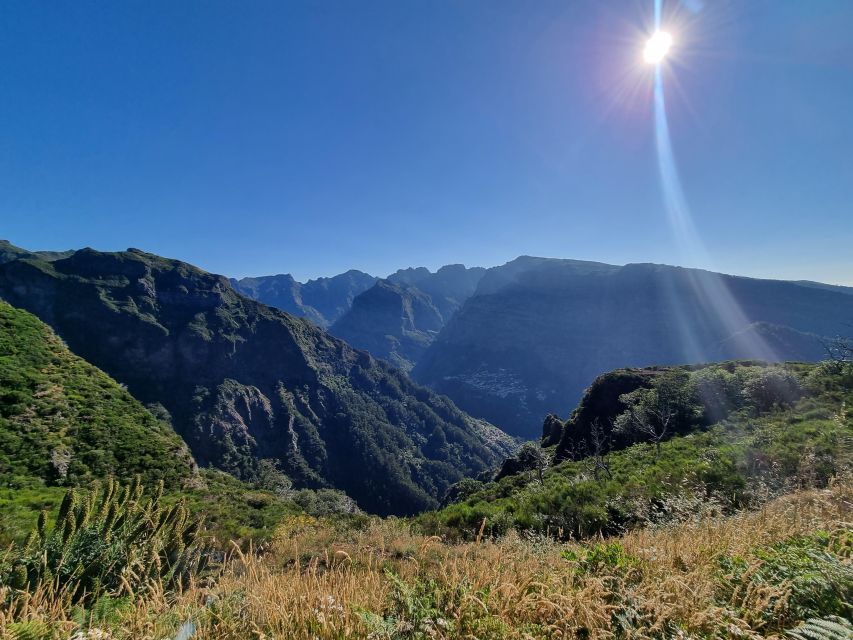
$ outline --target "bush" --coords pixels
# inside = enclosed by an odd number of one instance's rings
[[[754,407],[760,414],[778,407],[789,406],[805,394],[801,384],[793,374],[778,367],[771,367],[761,370],[747,379],[745,383],[743,392],[748,404]]]

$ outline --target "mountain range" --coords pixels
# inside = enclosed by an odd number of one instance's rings
[[[824,343],[836,335],[850,335],[853,318],[853,288],[806,281],[793,282],[755,279],[654,264],[611,265],[593,262],[523,256],[504,265],[488,269],[449,265],[432,272],[424,267],[401,269],[383,279],[353,269],[337,276],[300,283],[287,274],[229,281],[235,291],[306,319],[329,333],[410,374],[414,380],[444,394],[467,413],[497,425],[514,436],[535,438],[546,414],[565,415],[597,375],[618,367],[699,363],[724,359],[817,360],[825,355]],[[6,244],[2,256],[46,262],[69,257],[67,253],[33,254]]]
[[[536,436],[543,419],[549,413],[565,415],[597,375],[620,367],[696,363],[731,359],[790,360],[814,361],[825,357],[824,340],[853,333],[853,299],[848,288],[729,276],[700,270],[650,264],[610,265],[592,262],[524,257],[487,271],[474,294],[453,317],[411,372],[415,379],[454,399],[464,410],[495,421],[510,433],[528,438]]]
[[[806,281],[790,282],[737,277],[700,270],[650,264],[611,265],[602,263],[523,256],[504,265],[487,269],[449,265],[433,273],[424,268],[402,269],[353,297],[349,309],[328,327],[330,332],[410,373],[414,379],[450,397],[458,406],[507,430],[511,435],[534,438],[548,413],[566,414],[597,375],[618,367],[707,362],[725,359],[818,360],[825,356],[824,342],[836,336],[853,333],[853,288]]]
[[[380,514],[416,512],[435,505],[450,485],[467,475],[474,475],[494,467],[514,446],[512,439],[490,424],[467,415],[446,398],[416,384],[397,369],[331,336],[314,324],[240,295],[225,277],[210,274],[188,264],[135,250],[112,253],[83,249],[51,262],[29,253],[0,265],[0,298],[30,312],[52,327],[74,353],[126,385],[132,396],[156,409],[186,441],[199,465],[214,465],[243,479],[253,479],[262,460],[270,459],[299,486],[341,488],[365,510]]]
[[[377,281],[376,277],[357,270],[351,270],[329,278],[319,278],[300,283],[289,274],[231,279],[232,286],[242,294],[297,316],[305,317],[321,327],[328,327],[349,310],[355,297],[369,288]]]
[[[357,347],[365,349],[377,357],[387,360],[407,372],[411,370],[456,311],[472,295],[486,270],[482,268],[469,268],[459,264],[444,266],[434,273],[423,267],[398,270],[386,279],[377,281],[373,286],[355,298],[349,311],[330,327],[330,332]]]
[[[391,363],[407,372],[411,370],[442,328],[457,310],[474,292],[486,269],[479,267],[468,268],[460,264],[442,266],[435,273],[424,267],[400,269],[383,280],[355,269],[329,278],[320,278],[301,283],[288,274],[231,279],[232,286],[241,293],[268,305],[308,319],[351,344]]]

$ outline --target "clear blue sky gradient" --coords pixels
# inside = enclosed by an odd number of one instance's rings
[[[446,0],[218,2],[162,1],[48,2],[11,0],[0,6],[0,236],[31,249],[139,247],[233,276],[289,272],[302,279],[357,268],[382,276],[400,267],[454,262],[490,266],[525,254],[621,262],[682,262],[663,207],[655,157],[650,70],[638,64],[653,2]],[[668,1],[663,4],[676,44],[667,74],[670,127],[684,188],[713,264],[699,264],[732,273],[853,284],[853,4],[850,0]]]

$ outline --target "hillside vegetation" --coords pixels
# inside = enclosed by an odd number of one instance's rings
[[[558,445],[526,447],[502,471],[502,479],[484,485],[470,480],[455,486],[457,503],[411,520],[309,515],[280,509],[261,548],[237,547],[227,556],[206,551],[215,541],[193,519],[195,492],[177,502],[136,485],[67,494],[57,516],[41,517],[27,543],[11,547],[0,559],[0,638],[64,639],[199,638],[411,639],[654,638],[777,638],[845,640],[853,633],[853,527],[851,523],[851,422],[847,411],[853,390],[853,370],[847,363],[830,364],[773,366],[751,363],[615,372],[597,381],[569,420],[548,419],[544,442],[565,442],[565,431],[578,435],[585,415],[594,424],[607,414],[613,381],[621,388],[611,430],[595,443],[576,438],[569,459],[547,466]],[[671,432],[655,440],[654,431],[628,429],[625,417],[662,417],[665,404],[679,417]]]
[[[498,429],[457,409],[450,401],[414,383],[395,368],[353,348],[306,321],[239,295],[224,278],[183,263],[135,250],[108,254],[86,249],[50,263],[30,256],[0,265],[0,295],[15,306],[29,310],[55,329],[72,351],[110,374],[142,402],[160,406],[201,466],[212,465],[248,482],[258,482],[265,460],[271,462],[299,488],[343,490],[365,510],[381,514],[409,514],[436,506],[448,487],[465,476],[489,470],[513,449],[514,441]]]
[[[362,528],[342,528],[328,521],[297,517],[286,520],[262,555],[236,552],[220,566],[178,592],[164,589],[169,573],[161,580],[122,587],[86,609],[72,607],[69,596],[45,585],[30,593],[5,584],[0,591],[0,638],[45,640],[72,637],[84,639],[191,638],[202,640],[243,640],[247,638],[338,640],[345,638],[529,640],[535,638],[777,638],[785,632],[804,634],[796,637],[845,640],[853,629],[848,622],[853,586],[849,486],[837,484],[826,490],[801,490],[731,517],[711,516],[591,542],[560,543],[551,538],[513,534],[497,539],[485,537],[463,543],[451,543],[416,533],[401,520],[373,520]],[[825,634],[817,637],[804,628],[804,621]]]
[[[36,522],[41,511],[59,506],[68,487],[91,487],[110,478],[128,483],[138,479],[152,487],[163,481],[167,503],[183,499],[193,516],[205,514],[207,535],[214,535],[225,545],[229,539],[244,541],[268,537],[284,516],[305,512],[318,513],[353,511],[343,495],[332,492],[296,491],[276,483],[276,476],[250,486],[224,473],[211,470],[198,470],[185,444],[168,423],[156,417],[106,374],[70,352],[52,330],[35,317],[0,300],[0,516],[0,545],[23,541]]]
[[[547,419],[543,444],[560,443],[542,448],[527,444],[518,457],[506,462],[496,481],[484,483],[466,479],[450,492],[456,503],[419,519],[428,531],[456,537],[473,537],[479,531],[497,535],[515,529],[540,532],[564,538],[617,534],[682,513],[686,518],[706,509],[728,514],[800,485],[824,486],[834,477],[847,475],[853,468],[853,375],[849,366],[838,363],[776,365],[735,362],[702,367],[617,371],[596,380],[570,419],[563,423]]]
[[[150,484],[162,479],[169,489],[188,484],[198,473],[186,446],[168,424],[159,420],[105,373],[71,353],[51,329],[32,315],[0,300],[0,483],[8,489],[47,485],[78,485],[109,476],[128,480],[139,474]]]

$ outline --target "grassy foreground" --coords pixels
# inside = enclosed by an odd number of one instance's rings
[[[783,637],[807,618],[824,618],[823,624],[844,636],[844,617],[850,618],[853,598],[853,489],[848,481],[836,481],[826,490],[801,490],[770,501],[761,508],[727,517],[716,516],[582,543],[561,543],[542,537],[505,536],[455,544],[414,533],[405,521],[372,519],[363,529],[343,528],[302,515],[287,519],[267,547],[245,554],[237,550],[212,574],[194,581],[178,592],[169,592],[156,582],[139,592],[103,600],[83,613],[46,585],[32,593],[0,592],[0,637],[5,638],[178,638],[182,639],[307,638],[538,638]]]

